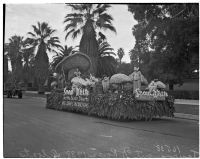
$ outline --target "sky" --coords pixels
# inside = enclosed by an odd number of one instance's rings
[[[80,40],[81,36],[74,40],[72,38],[68,38],[65,42],[65,37],[66,33],[64,30],[65,24],[63,24],[64,18],[67,14],[71,12],[71,9],[64,4],[60,3],[58,4],[54,3],[46,4],[6,4],[5,31],[5,42],[7,42],[10,37],[14,35],[19,35],[27,38],[27,32],[32,31],[31,25],[36,25],[38,21],[41,22],[48,22],[52,28],[57,30],[53,36],[58,36],[61,42],[62,46],[66,45],[69,46],[75,46],[79,45]],[[130,62],[129,51],[134,47],[135,43],[135,39],[132,33],[132,27],[137,23],[134,19],[132,14],[128,10],[127,5],[123,4],[112,4],[112,7],[107,12],[112,15],[113,19],[113,24],[117,30],[117,34],[108,30],[104,32],[107,38],[108,43],[109,43],[116,53],[119,48],[123,48],[125,52],[125,55],[122,60],[124,62]],[[55,54],[49,54],[50,61],[52,61],[52,56]]]

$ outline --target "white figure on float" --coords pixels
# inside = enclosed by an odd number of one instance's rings
[[[75,72],[74,73],[76,77],[80,77],[81,73],[78,68],[77,68]]]
[[[165,89],[166,87],[166,85],[162,82],[157,79],[155,79],[152,81],[151,82],[148,86],[148,88],[150,92],[157,89]]]
[[[139,67],[134,67],[134,72],[133,73],[129,75],[129,78],[130,76],[133,81],[133,93],[134,93],[136,89],[140,89],[141,87],[141,77],[142,75],[140,71],[139,72]]]
[[[71,81],[73,88],[78,87],[85,86],[89,86],[94,87],[96,82],[98,82],[98,79],[96,78],[91,74],[90,73],[90,78],[88,79],[89,78],[84,79],[80,76],[81,74],[81,73],[78,68],[74,73],[75,77],[71,79]]]
[[[108,91],[109,87],[109,76],[108,78],[105,74],[102,81],[103,91],[104,93]]]

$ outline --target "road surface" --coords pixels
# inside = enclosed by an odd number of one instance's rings
[[[78,114],[53,110],[45,108],[46,101],[44,98],[34,97],[25,97],[22,99],[12,99],[4,98],[4,157],[69,157],[80,157],[101,157],[105,158],[120,157],[118,158],[127,157],[199,157],[199,125],[198,121],[174,118],[167,118],[155,119],[152,121],[141,121],[121,122],[104,119]]]

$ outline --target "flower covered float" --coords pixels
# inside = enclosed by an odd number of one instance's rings
[[[172,97],[170,96],[163,90],[165,86],[162,82],[158,81],[152,81],[144,90],[140,88],[140,84],[136,84],[134,87],[134,78],[133,74],[128,76],[124,74],[119,73],[112,76],[110,78],[105,75],[102,79],[97,79],[92,75],[87,72],[91,64],[89,58],[81,53],[77,53],[69,57],[60,62],[57,67],[64,71],[69,73],[62,76],[67,77],[67,85],[62,89],[53,89],[51,93],[47,97],[47,108],[83,113],[90,115],[101,117],[105,117],[109,119],[122,120],[139,120],[143,119],[147,120],[151,120],[152,118],[165,116],[172,117],[174,116],[174,102]],[[147,85],[147,81],[141,73],[136,81],[143,83]],[[80,61],[85,62],[84,65],[79,63]]]

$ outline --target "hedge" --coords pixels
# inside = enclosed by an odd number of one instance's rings
[[[188,91],[178,90],[176,91],[172,90],[170,91],[171,90],[167,91],[169,95],[173,96],[175,99],[188,99],[199,100],[199,91]]]
[[[49,94],[47,94],[47,99],[46,108],[54,109],[58,110],[62,110],[63,93],[64,92],[59,92],[53,91]]]
[[[139,101],[135,99],[134,95],[129,93],[111,94],[107,93],[109,94],[92,94],[91,97],[90,105],[88,114],[91,115],[95,115],[101,117],[106,117],[110,119],[121,120],[142,120],[140,119],[150,120],[154,117],[160,117],[164,116],[173,117],[174,115],[174,111],[175,111],[173,103],[174,102],[173,98],[169,97],[164,101]]]
[[[89,100],[89,106],[87,107],[79,107],[71,105],[72,106],[67,106],[62,104],[63,98],[63,93],[62,93],[54,91],[50,93],[52,94],[47,95],[47,103],[46,107],[51,109],[64,110],[72,112],[76,112],[83,113],[100,117],[105,117],[109,119],[122,120],[142,120],[140,119],[150,120],[155,117],[160,117],[164,116],[173,117],[175,109],[174,108],[174,100],[172,97],[168,97],[165,101],[137,101],[134,96],[133,94],[127,93],[122,93],[116,94],[112,93],[102,94],[91,94]]]

